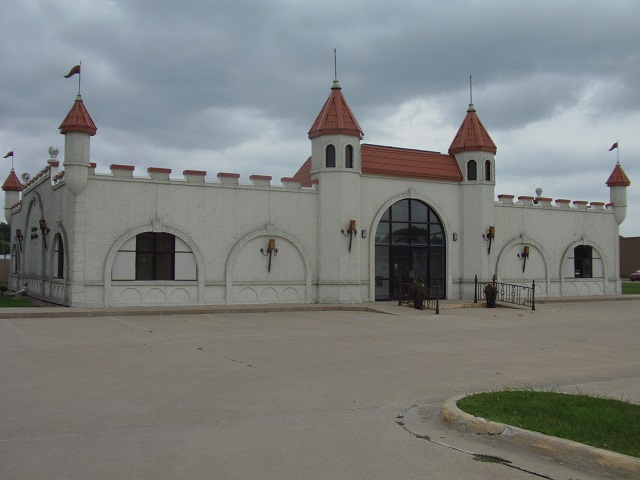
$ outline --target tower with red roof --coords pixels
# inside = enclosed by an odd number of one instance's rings
[[[83,190],[87,182],[90,165],[90,137],[96,134],[97,129],[86,108],[80,95],[78,95],[72,107],[59,128],[61,134],[65,135],[65,155],[64,159],[65,175],[65,181],[71,192],[76,196]]]
[[[464,266],[461,281],[465,284],[462,288],[468,290],[477,272],[479,278],[492,278],[496,252],[492,261],[485,242],[477,241],[488,234],[490,228],[496,224],[494,216],[495,158],[497,148],[477,114],[474,105],[470,103],[464,119],[448,150],[449,154],[454,156],[462,174],[461,191],[461,220],[465,233],[461,237]]]
[[[631,183],[621,166],[619,162],[615,166],[606,184],[610,189],[610,202],[613,206],[615,219],[619,226],[624,220],[626,216],[627,202],[627,187],[629,187]]]
[[[339,82],[335,79],[328,98],[308,133],[312,145],[311,168],[310,172],[313,180],[317,180],[319,185],[318,218],[318,302],[359,302],[361,297],[360,288],[360,250],[359,242],[362,226],[360,216],[360,178],[362,170],[361,143],[363,132],[342,93]]]

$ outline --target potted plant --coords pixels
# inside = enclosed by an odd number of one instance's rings
[[[486,303],[487,308],[495,308],[496,305],[497,289],[496,285],[493,283],[487,283],[484,287],[484,294],[486,299],[487,305]]]
[[[426,297],[426,289],[424,283],[413,283],[413,296],[414,308],[422,310],[423,308],[424,301]]]

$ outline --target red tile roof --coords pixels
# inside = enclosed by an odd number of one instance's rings
[[[309,187],[311,186],[311,172],[310,174],[311,168],[311,157],[309,157],[300,168],[292,178],[296,181],[300,182],[302,186]]]
[[[439,180],[461,182],[463,177],[455,158],[451,155],[443,154],[436,152],[399,148],[366,144],[362,144],[362,165],[363,173],[370,174]]]
[[[454,154],[467,151],[482,151],[496,154],[497,150],[496,146],[483,125],[476,113],[475,107],[470,104],[465,117],[449,149],[449,154]]]
[[[361,148],[362,156],[362,170],[364,174],[398,177],[428,179],[446,181],[460,182],[464,179],[454,156],[435,152],[366,144],[362,144]],[[309,157],[296,173],[293,178],[304,186],[311,186],[311,157]]]
[[[309,139],[322,135],[333,134],[339,134],[352,135],[362,139],[364,134],[341,92],[341,88],[335,80],[329,96],[308,134]]]
[[[81,96],[79,94],[74,104],[59,128],[61,134],[65,134],[68,132],[78,132],[87,133],[92,136],[96,134],[97,128],[90,116],[83,103]]]
[[[619,163],[617,163],[614,169],[606,183],[607,187],[618,186],[623,186],[628,187],[631,183]]]
[[[2,191],[22,191],[24,187],[23,186],[17,177],[13,168],[12,168],[7,178],[2,186]]]

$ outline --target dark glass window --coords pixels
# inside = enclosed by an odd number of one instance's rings
[[[417,200],[405,199],[395,203],[386,211],[379,221],[375,235],[375,295],[377,300],[398,299],[400,283],[417,282],[433,288],[438,286],[441,298],[445,298],[446,273],[445,268],[445,243],[443,227],[438,215],[427,205]]]
[[[136,240],[136,280],[174,280],[175,252],[175,238],[172,234],[147,232],[137,235]]]
[[[353,168],[353,148],[351,145],[347,145],[345,149],[345,167],[348,168]]]
[[[62,237],[58,235],[55,242],[54,249],[55,273],[54,277],[60,279],[64,278],[64,247]]]
[[[485,163],[485,181],[491,181],[491,163],[488,159]]]
[[[575,278],[592,278],[592,247],[587,245],[580,245],[574,248],[574,260]]]
[[[475,160],[470,160],[467,164],[467,180],[472,181],[476,181],[477,179],[477,164]]]
[[[336,166],[336,154],[334,145],[329,144],[326,148],[326,167],[329,168],[335,168]]]

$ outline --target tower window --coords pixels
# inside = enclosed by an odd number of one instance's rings
[[[485,181],[491,181],[491,163],[488,159],[485,163]]]
[[[351,145],[347,145],[345,149],[345,167],[348,168],[353,168],[353,146]]]
[[[326,147],[326,167],[329,168],[335,168],[336,166],[336,161],[335,146],[331,144]]]
[[[470,160],[467,164],[467,180],[470,181],[476,181],[477,179],[477,164],[475,160]]]

